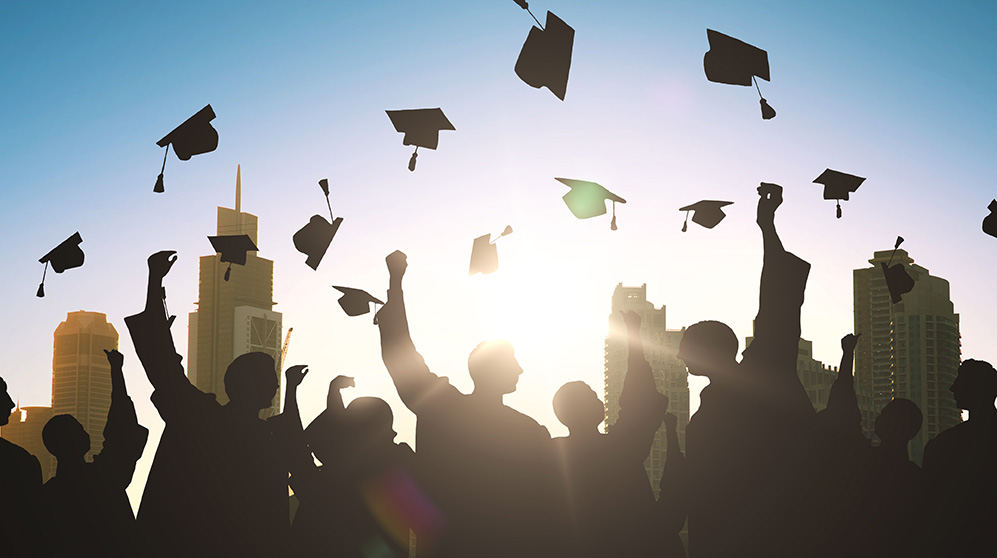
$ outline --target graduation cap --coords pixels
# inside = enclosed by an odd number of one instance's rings
[[[495,243],[500,238],[513,233],[512,226],[507,226],[501,234],[496,238],[495,242],[491,242],[491,234],[486,234],[474,239],[469,269],[469,275],[473,275],[477,273],[490,274],[498,269],[498,260],[497,247]]]
[[[995,237],[997,237],[997,199],[994,199],[988,206],[990,213],[987,217],[985,217],[982,224],[982,228],[985,233]]]
[[[902,263],[900,263],[890,266],[896,251],[904,240],[902,237],[898,236],[896,242],[894,250],[888,263],[880,262],[891,298],[893,304],[899,303],[902,299],[902,295],[911,291],[915,284],[914,280],[910,277]]]
[[[548,11],[546,19],[546,27],[542,26],[529,9],[528,4],[525,0],[515,0],[523,9],[528,11],[538,25],[531,28],[515,66],[515,72],[524,82],[535,88],[546,87],[563,102],[565,96],[571,61],[571,56],[573,44],[574,30],[554,14]]]
[[[365,291],[360,289],[338,286],[332,286],[344,294],[338,300],[340,305],[348,316],[354,317],[365,314],[370,312],[370,303],[383,306],[384,302],[371,295]],[[376,315],[373,323],[377,324]]]
[[[325,195],[329,209],[331,223],[318,215],[313,215],[308,223],[294,234],[292,238],[295,248],[300,252],[307,255],[306,264],[314,270],[318,267],[337,231],[344,218],[334,218],[331,208],[331,203],[329,199],[329,192],[328,179],[320,179],[319,184]]]
[[[766,51],[714,30],[707,29],[707,33],[710,49],[704,56],[704,67],[708,80],[719,83],[746,86],[755,85],[759,95],[763,120],[775,118],[776,112],[761,95],[756,77],[769,81],[769,65]]]
[[[611,223],[611,230],[617,230],[615,211],[615,202],[626,203],[626,200],[609,191],[597,183],[572,179],[560,178],[554,179],[568,186],[572,190],[563,196],[563,199],[573,214],[580,219],[585,219],[606,214],[605,200],[613,201],[613,217]]]
[[[187,161],[194,155],[210,152],[216,149],[218,144],[218,135],[216,130],[211,126],[210,121],[216,118],[210,103],[157,142],[158,146],[166,148],[162,170],[159,175],[153,191],[157,193],[164,192],[163,175],[170,145],[172,145],[175,153],[180,160]]]
[[[849,198],[849,193],[857,191],[860,185],[864,182],[865,178],[860,177],[830,169],[826,169],[813,183],[824,184],[824,192],[823,196],[825,200],[848,200]],[[840,205],[840,201],[838,201],[836,213],[837,218],[841,218],[842,214]]]
[[[689,212],[693,212],[692,221],[706,228],[711,229],[726,217],[722,209],[725,206],[733,204],[733,202],[726,201],[704,200],[678,209],[686,212],[686,220],[683,225],[682,232],[686,232]]]
[[[397,132],[404,133],[403,145],[412,145],[417,146],[410,159],[408,167],[411,172],[415,170],[418,147],[436,150],[438,143],[440,130],[455,130],[455,128],[446,117],[440,108],[432,109],[414,109],[408,110],[386,111]]]
[[[84,262],[84,253],[79,245],[84,241],[78,231],[71,236],[38,260],[45,265],[42,280],[36,293],[36,297],[44,297],[44,283],[48,268],[50,264],[53,269],[56,273],[61,273],[66,270],[82,266]]]
[[[220,255],[220,261],[230,263],[224,275],[224,280],[228,281],[230,277],[230,273],[232,264],[245,265],[247,260],[247,251],[259,251],[249,235],[245,234],[241,235],[217,236],[209,236],[208,238],[214,248]]]

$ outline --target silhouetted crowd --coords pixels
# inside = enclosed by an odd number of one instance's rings
[[[231,361],[224,378],[227,405],[190,384],[176,350],[162,299],[163,281],[176,258],[171,251],[150,256],[146,308],[125,320],[139,359],[153,388],[152,401],[166,425],[135,517],[125,493],[148,438],[125,388],[122,354],[111,350],[112,399],[101,452],[89,463],[90,437],[72,415],[54,416],[43,429],[43,441],[58,463],[56,475],[42,486],[39,461],[20,447],[0,439],[0,546],[4,556],[325,556],[357,558],[422,557],[685,557],[680,531],[688,524],[688,555],[694,558],[754,556],[997,556],[997,539],[988,531],[997,526],[997,371],[985,361],[964,360],[951,390],[959,407],[969,411],[969,420],[939,434],[924,449],[923,469],[908,459],[908,442],[919,433],[923,415],[911,400],[893,399],[874,422],[878,446],[865,438],[851,372],[858,333],[843,336],[841,365],[825,409],[816,413],[796,373],[800,316],[810,264],[784,249],[773,222],[783,194],[779,185],[761,184],[756,218],[763,235],[764,258],[754,339],[738,362],[739,342],[730,327],[717,321],[702,321],[686,329],[677,355],[692,374],[709,378],[699,409],[689,420],[683,456],[667,397],[658,392],[642,346],[639,315],[624,313],[629,355],[617,422],[602,434],[605,408],[594,390],[582,382],[568,382],[553,395],[553,410],[570,435],[555,439],[535,420],[503,404],[523,372],[508,342],[484,341],[467,358],[474,391],[465,395],[429,368],[411,340],[402,287],[407,257],[398,251],[386,257],[390,278],[387,302],[377,315],[383,362],[405,406],[416,415],[416,450],[396,442],[391,408],[380,398],[360,397],[345,405],[340,391],[355,386],[352,378],[340,376],[330,382],[326,409],[306,427],[298,416],[297,389],[308,374],[305,365],[287,368],[284,412],[265,421],[259,417],[279,388],[272,356],[250,352]],[[658,429],[665,424],[668,450],[656,500],[644,466]],[[6,424],[14,404],[3,386],[0,425]]]

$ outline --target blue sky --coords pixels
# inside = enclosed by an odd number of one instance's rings
[[[647,283],[650,300],[667,306],[669,327],[678,328],[705,319],[723,319],[745,338],[756,308],[762,243],[753,223],[758,182],[782,183],[786,200],[776,219],[787,247],[814,264],[802,320],[819,360],[836,365],[839,338],[851,330],[851,272],[902,235],[914,260],[952,283],[952,299],[962,320],[963,356],[995,360],[994,240],[979,229],[997,192],[988,164],[997,145],[995,9],[985,3],[869,2],[532,2],[539,19],[549,8],[577,31],[566,101],[522,83],[512,69],[533,20],[510,0],[486,2],[268,3],[0,3],[0,249],[4,255],[3,334],[15,347],[2,374],[25,405],[48,404],[53,332],[69,310],[104,311],[121,334],[127,377],[142,419],[156,434],[162,428],[121,320],[143,307],[146,256],[160,249],[176,249],[181,258],[166,281],[179,349],[186,352],[185,316],[197,299],[197,256],[209,254],[216,206],[232,207],[236,164],[243,166],[243,209],[260,217],[260,256],[275,260],[275,301],[294,332],[288,360],[313,366],[301,397],[306,420],[322,407],[326,382],[340,372],[357,376],[355,395],[379,395],[394,405],[401,438],[411,440],[411,420],[388,383],[369,316],[351,319],[340,312],[333,283],[385,292],[383,257],[396,248],[409,253],[408,299],[414,339],[433,369],[466,389],[465,356],[480,339],[498,334],[512,339],[526,372],[509,402],[560,434],[549,399],[562,382],[581,378],[601,391],[602,347],[613,287]],[[702,70],[708,27],[768,50],[772,81],[760,85],[779,116],[762,122],[754,90],[708,82]],[[163,156],[155,141],[209,102],[217,113],[218,150],[182,162],[169,155],[165,195],[151,193]],[[442,133],[438,151],[422,151],[415,174],[405,168],[409,155],[383,110],[441,106],[458,130]],[[329,177],[334,211],[346,219],[318,272],[305,267],[290,238],[312,215],[326,212],[316,181]],[[566,192],[555,176],[598,181],[629,201],[616,208],[620,230],[610,233],[608,219],[575,220],[559,198]],[[79,229],[87,264],[47,279],[47,298],[33,297],[42,272],[38,257]],[[812,180],[828,167],[868,177],[838,220]],[[509,225],[517,231],[500,243],[501,271],[491,276],[465,277],[471,240]],[[732,199],[727,219],[712,231],[693,226],[683,235],[679,207],[701,199]]]

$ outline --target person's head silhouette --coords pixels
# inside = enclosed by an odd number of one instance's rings
[[[279,386],[275,362],[270,355],[260,352],[251,352],[239,356],[228,366],[224,378],[225,391],[230,400],[230,404],[237,408],[256,413],[270,406]]]
[[[382,399],[375,397],[357,397],[347,407],[345,416],[346,422],[362,448],[370,446],[384,447],[393,443],[397,434],[393,429],[393,414],[389,405]]]
[[[523,371],[515,357],[513,347],[508,341],[500,340],[489,340],[481,343],[471,352],[468,358],[468,369],[475,387],[474,394],[501,398],[501,396],[515,391],[519,376]]]
[[[588,431],[597,431],[598,427],[605,419],[605,409],[603,403],[598,397],[595,391],[582,381],[574,381],[564,384],[555,394],[553,400],[553,409],[558,420],[568,428],[570,433],[576,433]]]
[[[875,432],[882,442],[882,446],[892,448],[901,448],[906,447],[909,441],[915,437],[922,427],[923,417],[922,413],[916,404],[911,400],[899,398],[891,401],[885,406],[875,421]]]
[[[695,324],[686,329],[681,340],[677,357],[684,362],[690,374],[709,377],[713,379],[724,374],[737,364],[736,358],[739,346],[737,338],[732,329],[724,323],[716,321],[704,321]]]
[[[50,453],[57,458],[60,464],[65,464],[75,462],[82,462],[86,454],[91,448],[91,438],[76,418],[68,414],[60,414],[52,417],[44,426],[42,432],[43,443]]]
[[[16,405],[12,398],[10,396],[7,391],[7,385],[3,378],[0,378],[0,391],[2,391],[2,396],[0,396],[0,426],[7,425],[11,414]]]
[[[970,420],[974,410],[987,411],[994,411],[994,402],[997,397],[997,372],[991,364],[985,361],[969,359],[962,362],[958,370],[958,374],[950,389],[954,396],[958,407],[970,411]]]

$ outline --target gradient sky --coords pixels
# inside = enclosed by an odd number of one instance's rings
[[[198,256],[209,254],[217,206],[233,206],[236,165],[242,163],[243,210],[260,216],[259,255],[275,261],[275,308],[294,331],[287,362],[311,365],[300,396],[305,421],[320,412],[328,380],[341,373],[357,377],[347,396],[376,395],[392,403],[401,440],[412,441],[413,418],[398,400],[380,361],[377,332],[370,315],[349,319],[339,308],[333,284],[360,287],[382,296],[388,284],[383,257],[398,248],[410,256],[406,290],[414,341],[433,370],[467,390],[466,355],[482,338],[508,337],[526,371],[507,403],[563,435],[550,407],[550,396],[565,381],[582,379],[601,392],[608,305],[615,285],[647,285],[650,300],[667,306],[668,327],[677,329],[708,318],[725,321],[744,339],[756,311],[762,240],[754,224],[755,189],[761,180],[786,187],[777,223],[786,247],[812,263],[802,328],[820,360],[837,365],[840,337],[852,329],[851,272],[902,235],[914,261],[951,282],[951,297],[961,318],[963,357],[996,361],[993,287],[997,242],[979,229],[997,189],[988,162],[997,148],[995,8],[984,2],[839,2],[808,6],[798,2],[532,2],[538,18],[549,8],[577,31],[566,101],[522,83],[512,69],[533,20],[512,1],[438,2],[297,2],[293,6],[251,2],[95,3],[0,2],[0,252],[4,256],[3,337],[10,347],[2,374],[23,406],[50,402],[52,333],[70,310],[105,312],[121,336],[127,379],[142,422],[154,431],[130,493],[136,498],[162,428],[122,319],[143,309],[147,255],[164,248],[180,256],[166,283],[178,349],[186,355],[186,314],[196,308]],[[754,90],[708,82],[702,70],[708,27],[768,50],[772,81],[759,83],[779,116],[762,122]],[[209,102],[217,113],[218,150],[182,162],[169,155],[165,195],[151,192],[163,155],[157,140]],[[441,134],[438,151],[422,150],[416,173],[406,170],[409,154],[383,110],[441,106],[457,130]],[[317,181],[329,177],[333,210],[346,219],[318,271],[310,270],[290,239],[312,214],[327,213]],[[611,233],[607,217],[577,221],[560,200],[566,189],[554,176],[598,181],[629,201],[617,207],[619,230]],[[87,261],[82,268],[48,276],[44,300],[33,296],[44,267],[36,260],[78,229]],[[472,239],[510,224],[516,232],[499,243],[501,269],[491,276],[466,277]],[[868,178],[837,218],[813,179],[828,167]],[[683,234],[680,207],[701,199],[731,199],[727,220],[711,231],[693,225]],[[694,407],[703,383],[692,381]]]

